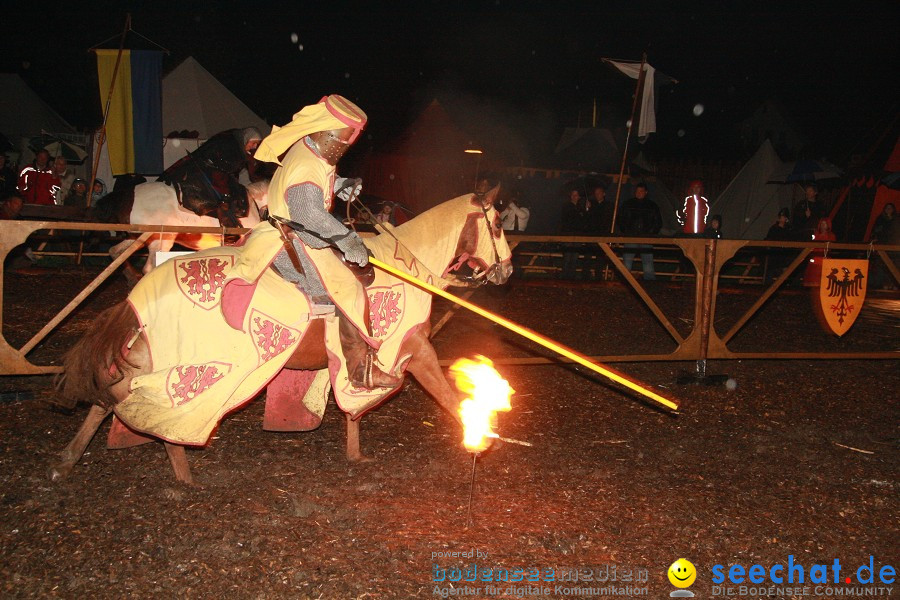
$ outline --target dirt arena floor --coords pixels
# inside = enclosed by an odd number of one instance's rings
[[[351,465],[344,455],[344,420],[332,403],[319,430],[291,435],[262,432],[262,400],[225,419],[209,447],[187,451],[197,486],[176,484],[161,444],[114,451],[105,449],[106,422],[69,478],[53,484],[46,473],[88,412],[84,405],[69,414],[54,408],[51,377],[0,377],[0,598],[476,598],[667,597],[673,590],[665,571],[680,556],[696,566],[695,597],[713,598],[716,570],[763,565],[764,584],[721,582],[737,598],[814,598],[811,566],[841,564],[840,581],[825,586],[861,594],[878,588],[900,597],[900,584],[878,582],[884,566],[900,567],[899,361],[712,361],[708,372],[731,377],[731,385],[678,385],[675,380],[694,363],[619,364],[618,368],[682,402],[680,415],[668,414],[573,366],[498,367],[516,391],[512,411],[500,416],[500,434],[529,444],[503,443],[478,458],[474,468],[455,423],[410,380],[401,394],[362,420],[362,448],[375,461]],[[588,354],[668,352],[675,345],[630,291],[619,285],[538,285],[515,281],[505,289],[479,290],[471,300]],[[840,339],[821,332],[803,289],[780,292],[732,343],[735,350],[897,350],[900,345],[900,298],[873,293],[853,330]],[[6,274],[4,294],[4,336],[18,348],[96,273],[87,269]],[[442,360],[480,353],[496,359],[550,354],[473,315],[460,313],[434,338]],[[102,308],[125,298],[125,284],[114,279],[29,356],[36,364],[54,364]],[[685,334],[693,316],[693,286],[658,282],[648,290]],[[715,327],[722,332],[756,299],[759,289],[722,289]],[[790,561],[805,567],[806,583],[777,585],[768,578],[770,567]],[[866,584],[866,569],[871,559],[876,580]],[[449,307],[436,301],[434,321]]]

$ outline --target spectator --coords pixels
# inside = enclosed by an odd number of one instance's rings
[[[606,199],[606,187],[601,184],[597,184],[591,191],[594,208],[589,216],[589,220],[588,227],[591,234],[599,236],[608,236],[612,234],[613,202]]]
[[[705,229],[706,221],[709,211],[709,201],[702,195],[704,190],[703,183],[699,180],[695,180],[690,183],[688,193],[684,200],[684,204],[682,208],[676,211],[676,216],[681,227],[684,235],[698,236],[702,235]]]
[[[601,184],[597,184],[591,190],[590,196],[586,199],[584,220],[583,224],[584,234],[592,236],[611,236],[612,216],[612,202],[606,200],[606,188]],[[586,257],[585,274],[593,273],[592,279],[597,280],[602,279],[603,268],[606,262],[605,255],[598,244],[592,243],[584,246],[583,250]]]
[[[17,193],[16,186],[17,178],[14,170],[10,164],[6,154],[0,153],[0,200],[5,199]]]
[[[107,194],[105,183],[102,179],[96,178],[94,182],[91,195],[91,206],[94,206],[102,198]]]
[[[527,226],[530,215],[530,209],[522,205],[519,190],[513,189],[508,200],[500,213],[500,217],[502,221],[502,226],[505,231],[524,232]]]
[[[635,196],[623,203],[620,224],[621,233],[628,236],[643,237],[657,236],[662,226],[661,214],[657,205],[648,196],[648,190],[646,184],[640,182],[635,188]],[[623,260],[627,269],[631,271],[636,251],[640,252],[644,280],[656,280],[653,258],[652,246],[636,244],[626,244]]]
[[[66,206],[70,206],[83,209],[87,208],[87,183],[83,178],[75,178],[68,193],[63,203]]]
[[[789,264],[792,256],[796,254],[795,250],[783,248],[773,248],[768,251],[767,261],[766,276],[765,284],[770,284],[779,276]],[[776,221],[770,228],[764,240],[779,242],[795,241],[794,233],[791,227],[790,220],[790,210],[787,208],[783,208],[778,213]]]
[[[790,211],[786,208],[782,208],[779,212],[775,223],[770,228],[764,240],[777,241],[793,241],[793,234],[790,225]]]
[[[563,204],[561,220],[561,234],[566,235],[579,235],[583,233],[584,220],[585,216],[583,203],[577,189],[572,189],[569,193],[569,199]],[[563,244],[563,262],[561,274],[562,279],[575,279],[577,274],[579,247],[573,244]]]
[[[722,239],[721,227],[722,221],[722,216],[717,214],[710,216],[708,224],[703,234],[703,237],[709,239]]]
[[[900,225],[896,216],[896,206],[892,203],[887,203],[875,221],[872,232],[872,241],[879,244],[900,245]],[[895,289],[897,284],[892,280],[892,276],[886,273],[886,268],[879,259],[872,273],[872,288]],[[900,265],[900,252],[888,252],[888,256],[896,266]]]
[[[895,245],[900,244],[900,226],[897,221],[896,214],[896,208],[894,204],[890,202],[884,206],[881,214],[877,217],[872,230],[872,241],[882,244]]]
[[[18,193],[26,203],[46,205],[55,205],[54,195],[59,186],[59,181],[50,165],[50,153],[43,149],[37,152],[33,163],[22,170],[19,176],[17,187]]]
[[[391,225],[395,225],[393,218],[393,206],[388,200],[382,203],[381,208],[378,213],[374,215],[375,223],[382,224],[387,223]]]
[[[59,180],[59,187],[55,193],[55,203],[62,206],[67,198],[72,185],[75,179],[74,172],[68,168],[68,162],[66,158],[58,155],[53,162],[53,172]]]
[[[23,200],[14,194],[0,201],[0,219],[7,220],[18,219],[23,206]]]
[[[810,253],[803,280],[803,285],[818,287],[820,284],[822,269],[822,261],[825,255],[825,249],[815,249]],[[831,221],[827,218],[820,218],[818,224],[816,231],[810,238],[815,241],[823,241],[828,242],[836,240],[836,236],[831,229]]]
[[[818,186],[814,183],[809,183],[804,186],[805,198],[795,205],[793,211],[793,226],[796,239],[806,241],[810,240],[817,228],[820,220],[823,215],[823,207],[817,198],[818,192]]]

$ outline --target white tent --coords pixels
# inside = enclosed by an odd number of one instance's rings
[[[11,143],[17,144],[20,138],[40,135],[42,132],[53,133],[76,133],[75,128],[71,125],[39,97],[18,74],[0,73],[0,133],[4,134]]]
[[[257,115],[192,57],[188,57],[177,67],[162,79],[162,114],[164,135],[174,131],[198,131],[200,139],[206,139],[224,130],[254,126],[265,136],[271,129],[262,118]]]
[[[767,183],[773,171],[784,166],[769,140],[765,140],[754,155],[747,162],[712,205],[709,214],[722,214],[722,229],[724,238],[760,240],[764,239],[770,227],[775,222],[779,209],[790,208],[792,200],[791,186]]]

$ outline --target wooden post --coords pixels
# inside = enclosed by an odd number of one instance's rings
[[[645,74],[644,68],[646,64],[647,56],[643,52],[633,103],[629,125],[627,131],[625,147],[623,153],[618,180],[610,233],[614,233],[621,190],[623,180],[631,134],[634,126],[636,110],[642,90]]]

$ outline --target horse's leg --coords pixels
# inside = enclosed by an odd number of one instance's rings
[[[175,243],[176,234],[159,234],[158,236],[154,236],[153,240],[147,245],[148,251],[148,258],[143,268],[143,272],[145,275],[155,268],[156,264],[156,256],[157,252],[169,252]]]
[[[50,468],[49,474],[51,481],[58,481],[68,476],[74,466],[80,459],[102,422],[110,413],[109,409],[93,405],[77,433],[72,440],[60,454],[61,461]]]
[[[173,444],[168,442],[164,442],[166,451],[177,480],[189,485],[193,484],[190,468],[186,456],[184,446]]]
[[[140,278],[140,273],[133,267],[129,261],[125,261],[123,268],[123,273],[130,287],[134,287]],[[134,238],[129,238],[111,247],[108,252],[113,259],[114,260],[120,256],[123,252],[136,242]]]
[[[407,366],[407,371],[414,376],[417,381],[438,403],[442,407],[459,422],[460,418],[458,413],[459,405],[459,400],[449,383],[440,366],[434,349],[428,338],[428,332],[424,329],[420,329],[404,342],[403,352],[409,351],[413,354]]]
[[[149,372],[152,364],[149,350],[144,337],[140,336],[129,351],[128,360],[136,366],[133,370],[129,370],[124,378],[109,388],[116,399],[117,403],[125,399],[130,393],[130,385],[133,377]],[[185,454],[184,447],[165,442],[164,443],[167,454],[177,480],[189,484],[193,483],[189,465]]]
[[[351,418],[351,414],[346,414],[346,431],[347,435],[346,448],[348,460],[352,462],[371,462],[373,459],[362,454],[360,450],[360,419],[355,420]]]

